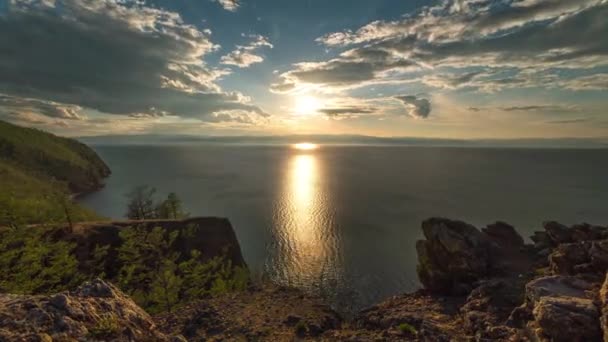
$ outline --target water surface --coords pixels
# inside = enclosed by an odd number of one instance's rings
[[[286,146],[190,145],[185,146],[94,146],[113,171],[104,189],[80,199],[83,203],[105,216],[119,218],[124,216],[126,200],[124,194],[137,184],[148,184],[156,187],[160,194],[176,191],[194,216],[226,216],[232,222],[248,265],[256,272],[269,274],[275,281],[323,294],[334,307],[347,311],[359,309],[392,295],[417,289],[415,241],[421,238],[420,222],[431,215],[461,219],[480,226],[502,219],[514,225],[526,237],[545,220],[554,219],[570,224],[584,221],[599,224],[608,224],[608,150],[558,150],[353,146],[324,146],[314,151],[299,151]]]

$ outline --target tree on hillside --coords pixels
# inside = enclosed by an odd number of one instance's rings
[[[172,192],[167,196],[167,199],[159,204],[157,211],[158,218],[169,219],[181,219],[187,217],[188,213],[184,210],[182,202],[179,198],[176,193]]]
[[[130,219],[139,220],[152,219],[157,217],[157,208],[154,202],[154,196],[156,192],[155,188],[144,185],[136,187],[125,195],[128,199],[127,210],[126,216]]]

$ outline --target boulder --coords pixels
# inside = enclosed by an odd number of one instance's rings
[[[561,243],[565,243],[572,242],[571,232],[569,228],[564,225],[554,221],[543,222],[543,226],[549,237],[554,244],[557,245]]]
[[[601,341],[601,331],[599,323],[599,313],[597,308],[591,299],[572,297],[542,297],[534,308],[533,313],[535,321],[539,328],[536,330],[538,339],[557,342],[562,341],[566,342],[575,341]]]
[[[440,218],[432,218],[422,222],[422,228],[426,240],[417,241],[416,246],[419,263],[417,269],[419,279],[426,288],[432,292],[444,294],[467,294],[472,288],[472,284],[486,275],[490,267],[489,260],[490,243],[488,237],[473,226],[463,222]]]
[[[581,242],[579,243],[568,243],[560,244],[548,257],[549,262],[552,273],[568,275],[576,274],[577,265],[585,264],[589,262],[589,258],[588,254],[591,242]]]
[[[0,341],[25,341],[36,340],[40,336],[46,336],[49,341],[76,340],[151,341],[170,341],[169,337],[158,331],[151,317],[118,289],[112,285],[98,279],[84,284],[75,291],[59,293],[51,296],[0,294]]]
[[[486,227],[482,229],[482,232],[488,236],[494,243],[501,247],[524,247],[524,240],[521,235],[518,234],[514,227],[506,223],[499,221]]]
[[[600,318],[602,333],[603,331],[603,340],[608,342],[608,273],[607,273],[604,281],[599,293],[599,297],[601,309],[601,320]]]
[[[594,296],[594,284],[573,276],[549,276],[536,279],[526,284],[525,304],[512,311],[510,320],[515,326],[524,327],[535,333],[539,341],[595,341],[600,340],[600,313],[593,300]]]
[[[584,241],[572,243],[560,244],[551,254],[548,258],[551,270],[555,274],[573,275],[580,274],[587,274],[597,276],[602,278],[608,269],[608,240],[597,240],[595,241]]]
[[[570,276],[561,276],[550,276],[538,278],[528,283],[525,288],[526,290],[526,302],[530,305],[534,306],[544,297],[572,297],[587,298],[589,297],[588,293],[593,289],[593,284],[579,278]]]

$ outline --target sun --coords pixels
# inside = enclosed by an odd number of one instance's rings
[[[322,108],[322,103],[320,99],[316,97],[308,95],[302,95],[304,96],[299,96],[295,98],[294,108],[296,113],[302,115],[308,115],[316,113],[320,109]]]
[[[319,146],[316,144],[308,142],[304,142],[300,143],[297,143],[292,145],[293,148],[300,150],[314,150],[318,148]]]

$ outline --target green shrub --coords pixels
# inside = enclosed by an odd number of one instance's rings
[[[120,326],[115,316],[111,314],[109,314],[101,317],[97,322],[95,326],[89,329],[88,337],[94,339],[98,339],[103,340],[115,338],[120,332]]]
[[[399,331],[404,334],[415,335],[417,334],[417,331],[415,327],[407,323],[402,323],[398,325],[398,327]]]

